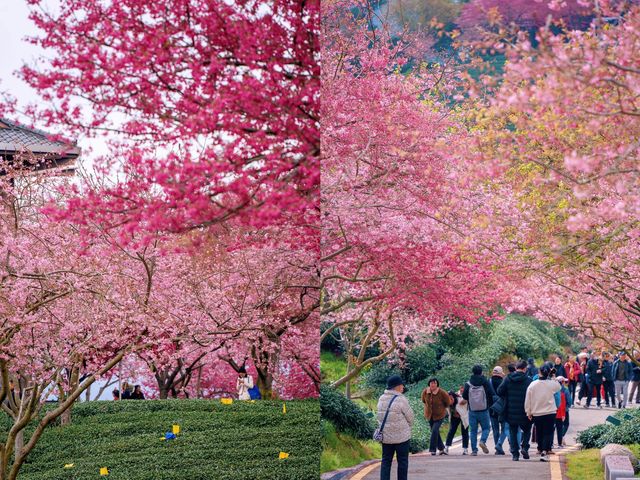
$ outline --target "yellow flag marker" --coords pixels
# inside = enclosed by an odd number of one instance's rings
[[[106,467],[101,467],[100,470],[100,476],[108,476],[109,474],[108,468]]]
[[[178,425],[174,425],[173,424],[172,429],[173,434],[178,435],[180,432],[180,426]]]
[[[279,454],[279,459],[287,459],[289,457],[289,453],[281,452]]]
[[[250,403],[256,403],[256,400],[250,400]]]
[[[69,469],[74,467],[76,465],[73,463],[68,463],[70,464],[65,464],[64,467],[65,469]]]
[[[221,398],[221,403],[225,405],[231,405],[233,403],[233,399],[231,398]]]
[[[286,407],[286,403],[283,403],[283,406],[282,413],[285,414],[287,413]]]

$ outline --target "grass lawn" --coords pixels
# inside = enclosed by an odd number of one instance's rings
[[[372,440],[366,441],[356,439],[348,435],[336,432],[334,426],[329,422],[323,422],[323,433],[321,463],[321,473],[331,471],[356,465],[366,460],[377,459],[381,458],[382,450],[380,444]]]
[[[600,462],[599,453],[599,449],[587,449],[567,455],[567,476],[569,480],[602,480],[604,477],[604,469]],[[635,455],[640,458],[640,445],[637,444],[628,446]]]
[[[223,405],[218,401],[194,400],[150,400],[146,401],[97,402],[83,403],[74,408],[72,426],[48,428],[18,477],[22,480],[82,480],[100,478],[100,467],[109,468],[109,479],[119,480],[221,480],[262,478],[292,480],[317,478],[320,461],[319,401],[286,401],[287,413],[283,414],[281,401],[235,402],[231,405]],[[163,440],[165,432],[171,432],[173,424],[180,425],[180,432],[176,440]],[[290,458],[279,460],[280,452],[288,453]],[[74,464],[73,468],[64,469],[65,464]]]

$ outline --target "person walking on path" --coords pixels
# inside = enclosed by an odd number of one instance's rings
[[[539,370],[539,378],[531,383],[527,389],[525,399],[525,410],[529,419],[533,421],[536,427],[538,448],[541,461],[548,461],[548,455],[551,451],[552,447],[556,413],[557,409],[555,398],[555,393],[561,390],[560,384],[555,380],[550,378],[553,365],[550,363],[544,363]]]
[[[524,459],[528,459],[529,455],[528,451],[530,446],[529,442],[531,433],[531,422],[526,413],[524,408],[526,395],[527,390],[532,381],[526,373],[528,365],[526,361],[520,360],[516,365],[516,371],[507,376],[498,388],[497,394],[504,399],[506,404],[505,411],[505,419],[509,426],[509,435],[510,451],[512,455],[512,460],[518,461],[521,454]],[[522,432],[522,441],[518,443],[518,434],[519,428]]]
[[[526,373],[529,378],[532,378],[538,374],[538,369],[535,365],[534,360],[533,358],[528,358],[527,362],[528,364],[527,368]]]
[[[587,362],[587,402],[585,408],[589,408],[590,407],[594,389],[596,390],[597,407],[602,409],[601,400],[601,394],[600,390],[603,382],[603,376],[604,372],[603,367],[603,361],[597,352],[594,352],[591,359]]]
[[[564,366],[564,370],[568,381],[569,391],[571,395],[572,406],[575,401],[576,392],[577,386],[580,381],[580,376],[581,372],[580,365],[575,358],[570,356]]]
[[[605,405],[608,407],[616,407],[615,396],[615,390],[612,372],[613,361],[610,352],[603,352],[603,361],[602,365],[603,375],[603,385]]]
[[[452,402],[448,393],[439,387],[439,382],[436,377],[428,380],[428,387],[423,390],[421,397],[424,407],[424,415],[429,424],[431,431],[429,445],[429,450],[432,455],[436,455],[436,449],[442,455],[447,454],[440,435],[440,429],[444,420],[447,415],[447,409],[451,406]]]
[[[566,385],[567,379],[563,376],[555,377],[562,389],[556,394],[556,403],[558,407],[555,420],[555,427],[557,438],[557,446],[560,447],[565,446],[564,441],[564,437],[568,429],[569,423],[569,410],[571,403],[570,394]]]
[[[505,455],[503,444],[509,432],[508,427],[503,415],[499,415],[490,408],[490,418],[494,441],[495,443],[495,455]],[[493,388],[496,392],[505,377],[502,367],[497,366],[492,370],[492,375],[490,380]]]
[[[489,407],[493,401],[495,393],[491,384],[487,378],[482,375],[483,369],[481,365],[475,365],[472,369],[472,375],[466,384],[463,393],[463,399],[468,402],[469,412],[470,440],[472,452],[471,456],[477,456],[478,452],[478,446],[482,449],[485,454],[489,453],[486,443],[490,430],[490,426]],[[482,431],[479,444],[477,439],[478,429],[478,425],[480,425]]]
[[[633,367],[632,363],[628,358],[625,352],[619,352],[619,358],[613,363],[612,370],[612,376],[614,383],[615,396],[613,403],[617,405],[618,408],[627,408],[628,387],[633,375]]]
[[[558,355],[555,359],[555,363],[554,368],[556,372],[556,377],[561,377],[559,376],[565,377],[567,376],[565,371],[563,362],[562,361],[562,357]]]
[[[640,403],[640,356],[636,356],[636,363],[633,367],[632,372],[632,376],[630,386],[630,391],[628,399],[628,403],[633,403],[633,398],[635,393],[635,403],[638,404]]]
[[[448,392],[452,402],[450,409],[450,425],[445,444],[445,454],[448,454],[449,448],[451,446],[459,425],[462,437],[463,455],[467,455],[468,451],[469,437],[469,424],[468,407],[467,402],[461,397],[465,386],[461,386],[458,392],[450,391]]]
[[[581,371],[580,378],[580,388],[578,398],[578,404],[580,405],[583,398],[587,397],[588,393],[587,370],[587,366],[589,359],[589,354],[585,352],[582,352],[577,356]]]
[[[395,454],[397,462],[397,480],[407,480],[408,476],[409,456],[409,446],[411,435],[411,429],[414,419],[414,414],[404,393],[405,389],[402,378],[397,375],[392,375],[387,380],[386,389],[379,399],[377,407],[377,419],[381,427],[386,415],[383,429],[381,473],[380,480],[390,480],[391,468]]]

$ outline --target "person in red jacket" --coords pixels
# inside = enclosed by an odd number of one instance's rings
[[[580,376],[582,372],[580,365],[576,360],[576,357],[568,357],[568,361],[564,365],[564,369],[568,383],[568,388],[571,396],[572,402],[572,406],[575,397],[577,386],[580,381]]]
[[[556,378],[561,385],[561,389],[557,394],[559,397],[559,402],[555,420],[555,426],[557,437],[557,446],[559,447],[563,446],[563,439],[568,427],[568,410],[571,404],[569,391],[566,387],[567,379],[561,376]]]

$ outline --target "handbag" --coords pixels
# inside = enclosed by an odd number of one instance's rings
[[[504,398],[502,397],[497,397],[497,398],[492,405],[491,408],[496,417],[500,417],[505,411],[506,403]]]
[[[383,430],[387,420],[391,406],[394,401],[399,395],[394,395],[392,399],[390,401],[387,408],[385,415],[381,424],[379,428],[376,429],[373,435],[373,439],[381,443],[383,442]]]

